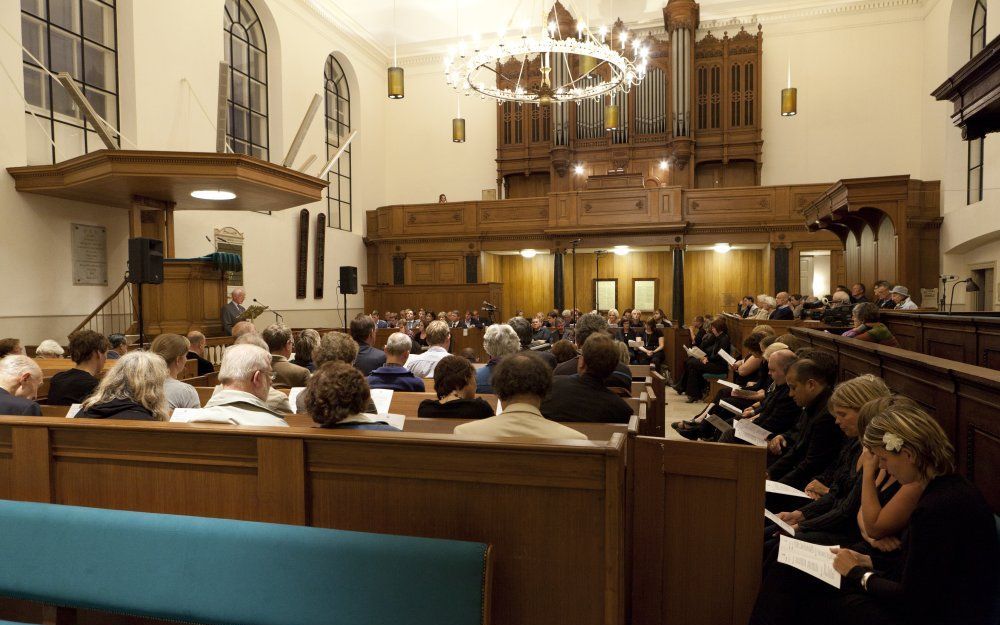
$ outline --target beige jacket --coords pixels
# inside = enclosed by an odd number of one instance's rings
[[[488,436],[495,437],[529,437],[551,439],[587,439],[586,435],[562,424],[546,419],[536,407],[521,402],[503,407],[502,413],[496,416],[459,425],[454,430],[455,436],[476,437]]]
[[[254,395],[242,391],[222,389],[216,392],[209,400],[204,409],[184,411],[181,415],[171,416],[171,421],[180,422],[193,422],[226,423],[240,425],[289,427],[280,415],[269,408],[266,403]]]
[[[305,387],[311,374],[308,369],[294,364],[289,361],[284,356],[272,355],[272,368],[275,374],[274,384],[289,387]]]

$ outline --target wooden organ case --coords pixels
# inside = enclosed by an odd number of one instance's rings
[[[614,95],[622,114],[618,130],[605,131],[604,108],[608,98],[563,104],[525,105],[507,102],[499,103],[497,118],[497,181],[504,198],[522,198],[582,189],[587,176],[614,173],[640,174],[647,187],[672,186],[703,188],[760,185],[762,143],[760,101],[762,45],[761,28],[753,35],[742,29],[732,38],[726,32],[721,39],[710,33],[695,42],[700,8],[694,0],[670,0],[663,9],[665,33],[637,35],[650,52],[646,78],[629,92]],[[519,62],[512,60],[498,69],[498,86],[511,86],[503,76],[526,76],[527,86],[536,86],[541,79],[539,58],[527,61],[522,74]],[[576,33],[576,18],[558,1],[548,16],[564,37]],[[580,75],[579,59],[573,57],[566,66],[555,64],[553,82],[560,85],[566,71]],[[618,41],[625,27],[619,19],[612,28],[613,41]],[[582,166],[585,176],[574,175],[575,166]]]

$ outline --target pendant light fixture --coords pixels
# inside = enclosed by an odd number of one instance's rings
[[[789,58],[787,73],[787,87],[782,90],[781,95],[781,116],[795,116],[797,113],[797,89],[791,86],[791,82],[790,59]]]
[[[613,96],[610,96],[608,102],[604,108],[604,123],[606,131],[614,131],[618,129],[619,121],[619,106],[614,103]]]
[[[398,66],[396,32],[396,4],[394,0],[393,5],[393,32],[394,36],[393,59],[393,64],[388,70],[387,81],[389,99],[402,99],[404,96],[404,69]]]
[[[466,139],[465,125],[466,121],[461,115],[460,106],[460,94],[457,97],[457,115],[452,121],[452,141],[456,143],[464,143]]]

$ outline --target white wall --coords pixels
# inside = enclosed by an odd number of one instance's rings
[[[446,84],[441,63],[408,64],[404,62],[405,78],[405,98],[386,102],[386,200],[388,204],[436,202],[442,192],[451,201],[480,200],[482,189],[496,189],[496,124],[497,104],[476,97],[461,96],[461,112],[466,121],[466,143],[452,143],[452,120],[457,113],[458,97],[453,89]]]
[[[212,250],[206,239],[215,227],[232,226],[244,233],[245,279],[248,293],[284,313],[289,325],[339,325],[341,300],[336,291],[339,265],[354,265],[365,276],[364,211],[385,204],[384,58],[378,51],[342,33],[296,0],[253,0],[265,24],[269,55],[270,161],[281,162],[313,93],[323,94],[323,70],[327,55],[337,51],[349,76],[352,101],[352,127],[360,132],[352,144],[354,233],[327,228],[325,298],[312,299],[312,271],[310,267],[307,299],[296,300],[294,284],[298,208],[268,215],[227,211],[178,212],[176,216],[176,249],[178,258],[200,256]],[[0,251],[0,292],[7,294],[0,312],[0,336],[18,336],[28,345],[49,337],[61,339],[117,286],[125,270],[128,230],[126,211],[16,193],[11,177],[0,173],[0,201],[4,238]],[[125,0],[118,7],[122,132],[142,149],[214,151],[215,135],[213,125],[199,108],[194,95],[214,118],[218,65],[223,58],[223,0],[175,0],[168,2]],[[71,286],[70,223],[105,225],[109,232],[109,287]],[[4,167],[26,165],[24,107],[20,93],[2,75],[0,94],[0,163]],[[0,64],[19,82],[22,68],[19,47],[0,31]],[[299,162],[313,152],[326,161],[322,110],[315,120],[300,153]],[[0,25],[20,39],[20,3],[4,2],[0,4]],[[326,200],[309,206],[311,228],[315,228],[315,216],[326,210]],[[348,297],[350,309],[361,308],[361,295]]]

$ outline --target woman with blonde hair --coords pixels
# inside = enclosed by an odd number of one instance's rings
[[[197,391],[192,385],[179,381],[178,377],[185,367],[187,360],[187,354],[190,349],[190,341],[184,336],[169,333],[158,335],[150,345],[150,353],[158,355],[165,361],[169,375],[164,385],[164,390],[168,404],[168,408],[171,412],[175,408],[201,408],[201,403]]]
[[[994,516],[982,496],[968,480],[956,473],[953,447],[939,424],[914,402],[901,398],[880,398],[864,428],[863,445],[878,458],[878,465],[903,485],[921,484],[924,488],[907,528],[903,553],[890,559],[865,548],[832,548],[834,569],[842,576],[839,589],[788,566],[776,565],[764,579],[750,625],[805,622],[899,625],[992,625],[1000,566],[1000,548]]]
[[[81,410],[77,416],[83,418],[167,421],[169,411],[164,389],[169,373],[163,358],[153,353],[135,350],[124,354],[114,366],[105,373],[94,393],[83,402]]]
[[[609,326],[617,326],[619,323],[619,310],[613,308],[608,311],[607,316],[607,321]]]

